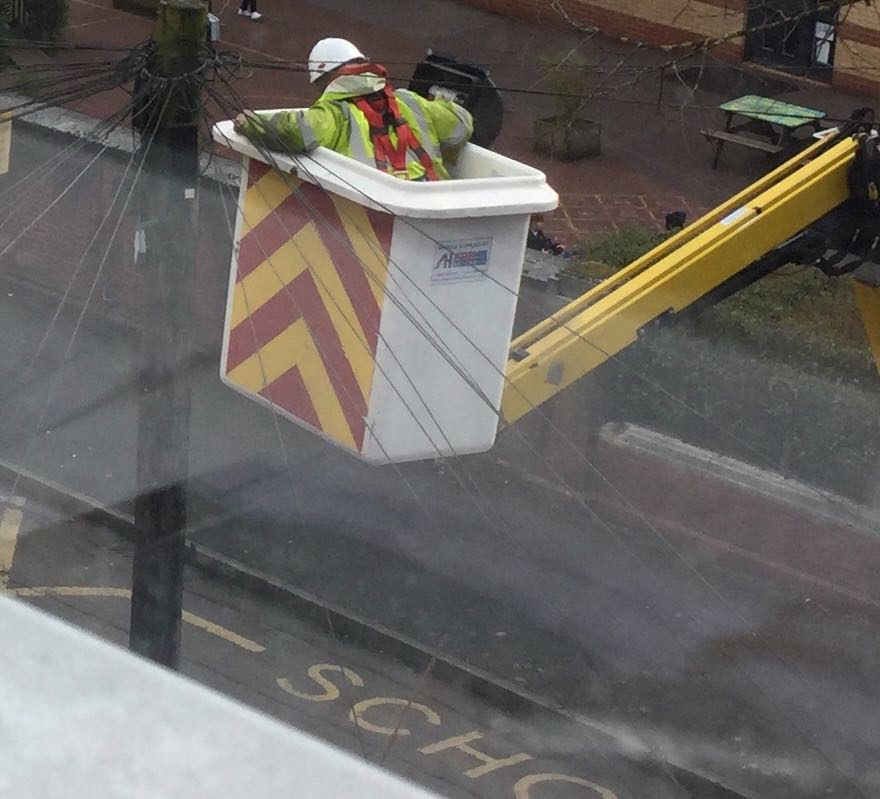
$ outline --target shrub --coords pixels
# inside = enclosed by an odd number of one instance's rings
[[[58,41],[67,23],[68,15],[68,0],[27,0],[25,19],[22,26],[22,34],[30,39],[37,41]]]
[[[850,277],[830,278],[809,267],[794,266],[784,268],[744,289],[705,312],[689,324],[692,330],[704,339],[734,341],[747,346],[756,356],[780,361],[818,375],[832,375],[843,380],[859,383],[876,379],[876,371],[855,301]],[[602,279],[632,262],[666,239],[670,234],[646,229],[630,228],[590,242],[583,248],[581,259],[569,269],[583,277]]]
[[[855,299],[851,277],[830,278],[811,268],[793,268],[797,271],[781,271],[769,276],[725,300],[696,319],[693,328],[701,336],[723,337],[746,345],[759,357],[780,361],[812,374],[828,376],[854,383],[866,383],[876,380],[876,370]]]
[[[576,50],[559,52],[555,58],[543,60],[541,64],[541,80],[546,89],[553,96],[555,117],[560,125],[570,125],[582,112],[587,102],[590,83],[590,72],[587,67],[587,60]]]
[[[582,248],[582,264],[593,262],[603,263],[616,269],[624,267],[665,240],[670,234],[642,228],[631,228],[622,229],[616,233],[592,240]],[[573,269],[578,271],[578,264],[574,264]]]

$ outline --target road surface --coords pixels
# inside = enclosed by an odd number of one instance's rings
[[[875,728],[880,706],[873,673],[880,651],[880,597],[852,589],[864,576],[859,563],[829,561],[820,573],[791,573],[784,550],[755,561],[694,531],[675,537],[646,524],[620,526],[572,492],[500,466],[494,455],[376,470],[354,461],[224,389],[217,378],[216,351],[183,369],[193,388],[191,539],[452,663],[462,663],[537,701],[525,717],[466,689],[410,671],[393,657],[340,643],[325,629],[310,629],[272,602],[190,575],[184,671],[222,690],[376,759],[390,746],[389,765],[451,795],[584,796],[597,790],[578,782],[516,783],[532,774],[560,774],[594,783],[615,796],[687,796],[689,775],[702,775],[747,797],[874,796],[880,789]],[[10,586],[26,599],[120,642],[126,638],[128,547],[108,530],[75,520],[24,495],[15,474],[30,474],[126,514],[135,495],[137,348],[130,332],[48,292],[44,279],[38,291],[0,270],[0,341],[0,457],[5,462],[6,540],[21,511],[16,550],[0,547]],[[461,747],[485,745],[495,759],[525,754],[530,758],[485,771]],[[34,164],[58,151],[59,142],[43,135],[25,143]],[[405,718],[410,735],[385,736],[394,710],[413,700]],[[361,706],[370,721],[356,729],[347,715],[361,697],[394,700]],[[16,245],[35,259],[42,250],[25,234]],[[753,532],[773,544],[774,519]],[[480,735],[441,748],[439,742],[474,732]],[[218,263],[215,279],[224,283],[226,265]],[[865,538],[865,552],[877,550],[877,540]],[[692,795],[709,796],[704,779]],[[802,542],[821,553],[822,539]]]

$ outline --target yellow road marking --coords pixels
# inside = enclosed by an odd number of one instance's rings
[[[43,587],[19,588],[9,589],[9,593],[20,598],[33,597],[52,597],[56,596],[71,597],[109,597],[130,600],[131,596],[131,590],[123,588],[76,586],[47,586]],[[250,652],[255,653],[263,653],[266,648],[258,643],[187,611],[183,611],[183,621]]]
[[[364,687],[364,681],[362,677],[350,669],[331,664],[318,663],[308,668],[308,675],[312,680],[323,688],[323,694],[310,694],[301,692],[295,689],[290,681],[286,678],[277,678],[276,683],[283,690],[298,698],[313,702],[323,702],[334,701],[340,697],[340,691],[333,682],[323,675],[323,671],[334,672],[341,672],[354,687]]]
[[[617,795],[609,789],[587,780],[569,775],[554,773],[532,774],[520,779],[514,787],[515,799],[531,799],[531,788],[545,782],[559,782],[577,785],[590,789],[591,794],[602,799],[617,799]]]
[[[23,508],[26,500],[22,497],[12,497],[1,502],[6,506],[0,515],[0,591],[8,587],[8,580],[14,557],[23,516]]]
[[[260,653],[265,651],[265,647],[251,640],[237,634],[215,623],[209,621],[187,611],[183,611],[182,617],[184,621],[209,633],[225,640],[247,651],[254,653]]]
[[[363,729],[377,734],[398,737],[408,736],[412,734],[409,729],[401,726],[403,715],[411,710],[415,710],[423,714],[430,725],[440,726],[442,722],[440,715],[430,708],[418,702],[398,697],[375,697],[358,702],[352,706],[349,715],[350,720]],[[364,718],[364,712],[372,707],[384,705],[398,706],[403,708],[398,717],[396,726],[392,727],[373,723]]]
[[[9,171],[12,139],[12,126],[11,115],[3,112],[0,116],[0,175],[5,174]]]

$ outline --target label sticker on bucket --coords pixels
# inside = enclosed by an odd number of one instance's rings
[[[477,280],[485,278],[489,263],[492,243],[492,238],[481,238],[442,242],[438,243],[435,253],[431,279],[432,283],[446,283],[470,280]]]

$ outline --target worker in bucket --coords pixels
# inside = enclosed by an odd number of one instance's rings
[[[308,57],[309,80],[322,92],[319,98],[309,109],[262,114],[247,111],[235,117],[236,130],[254,141],[274,150],[304,152],[323,146],[403,179],[419,181],[443,180],[450,177],[447,167],[473,133],[473,118],[466,109],[442,96],[429,100],[410,91],[393,89],[383,66],[369,61],[353,43],[340,38],[325,38],[316,44]]]

